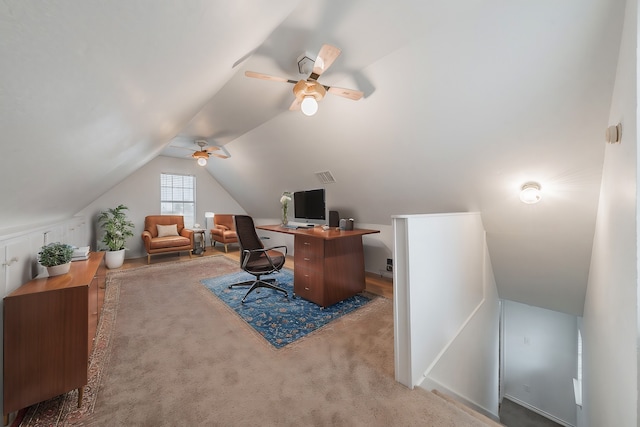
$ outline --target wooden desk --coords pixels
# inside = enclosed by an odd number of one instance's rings
[[[92,348],[101,306],[98,296],[98,287],[103,287],[106,274],[103,261],[104,252],[90,253],[89,260],[72,262],[69,274],[52,277],[37,278],[23,285],[4,298],[4,423],[8,422],[8,414],[31,405],[78,388],[78,407],[82,401],[83,390],[88,378],[88,359]]]
[[[365,275],[362,236],[369,234],[379,233],[379,230],[358,229],[347,231],[339,230],[335,228],[325,231],[320,227],[292,229],[283,227],[279,225],[256,226],[257,229],[294,235],[294,293],[298,296],[313,302],[323,307],[327,307],[361,292],[365,290]]]

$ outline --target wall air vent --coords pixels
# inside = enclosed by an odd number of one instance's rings
[[[320,181],[321,183],[325,184],[334,183],[336,182],[333,176],[330,171],[324,171],[320,172],[316,172],[315,174]]]

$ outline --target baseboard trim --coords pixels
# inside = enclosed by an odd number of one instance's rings
[[[505,393],[504,398],[509,400],[532,411],[561,425],[567,427],[576,427],[576,426],[556,417],[553,415],[533,406],[510,395],[506,394]]]
[[[453,399],[457,400],[477,412],[497,422],[500,422],[499,414],[494,413],[488,409],[472,401],[466,397],[458,393],[437,381],[427,377],[417,386],[428,391],[437,390],[452,397]]]

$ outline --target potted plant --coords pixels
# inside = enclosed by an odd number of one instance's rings
[[[124,211],[128,209],[125,205],[121,204],[118,207],[109,209],[100,213],[98,220],[104,232],[102,241],[107,247],[107,251],[105,255],[105,265],[110,269],[122,267],[124,260],[126,238],[133,236],[133,232],[134,224],[128,220]]]
[[[38,254],[38,260],[41,265],[47,268],[48,274],[51,277],[68,273],[69,271],[74,250],[71,245],[56,242],[43,246]]]

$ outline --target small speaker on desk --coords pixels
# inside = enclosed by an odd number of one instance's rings
[[[338,211],[334,211],[333,210],[329,211],[329,227],[338,227],[339,225],[339,215]]]

